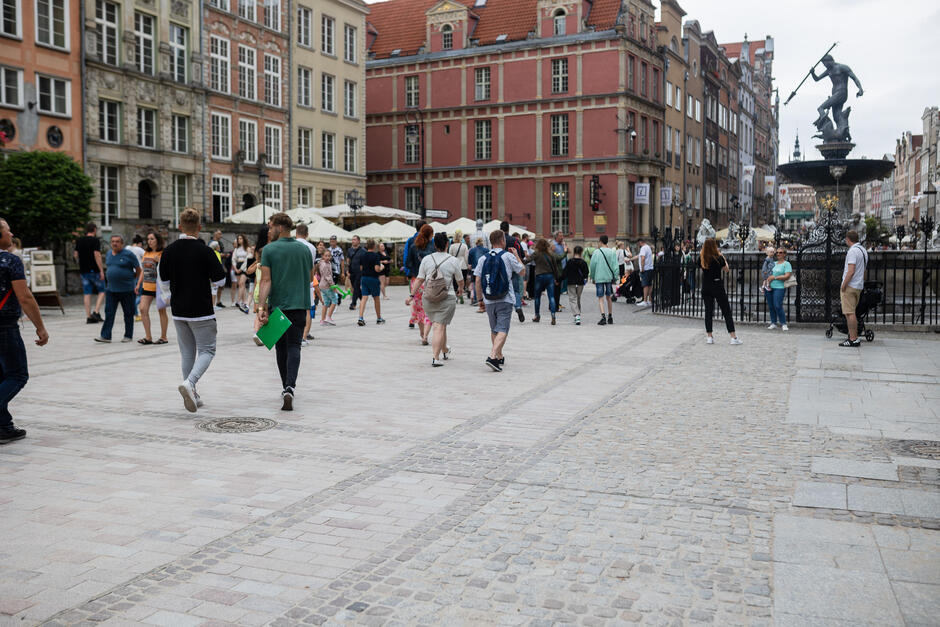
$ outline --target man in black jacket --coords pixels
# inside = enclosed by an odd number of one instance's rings
[[[178,388],[187,411],[195,412],[202,403],[195,389],[196,384],[208,368],[215,354],[217,329],[210,283],[225,279],[226,273],[216,254],[198,236],[201,227],[200,214],[192,208],[183,211],[179,217],[180,238],[165,248],[161,257],[159,271],[161,283],[169,283],[171,296],[170,304],[181,355],[183,380]]]
[[[360,238],[354,235],[351,241],[351,245],[347,250],[346,254],[348,275],[352,286],[352,299],[349,306],[350,311],[354,309],[359,301],[362,297],[361,290],[361,280],[362,274],[361,261],[366,252],[364,248],[360,245]]]

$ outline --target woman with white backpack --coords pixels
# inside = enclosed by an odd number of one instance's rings
[[[442,361],[450,358],[451,350],[447,343],[447,326],[453,319],[456,307],[456,295],[450,292],[452,283],[457,285],[457,294],[462,294],[464,283],[459,260],[446,252],[449,237],[444,233],[437,233],[434,237],[435,252],[428,255],[421,261],[416,281],[416,289],[423,288],[423,304],[425,315],[431,320],[433,337],[431,342],[433,353],[431,365],[437,367],[444,365]]]

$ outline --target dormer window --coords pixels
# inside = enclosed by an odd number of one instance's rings
[[[563,9],[559,9],[554,13],[553,20],[554,36],[561,36],[566,34],[566,14]]]
[[[451,50],[453,47],[453,30],[452,26],[448,25],[444,25],[441,30],[441,34],[442,50]]]

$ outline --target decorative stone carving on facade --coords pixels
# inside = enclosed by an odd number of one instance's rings
[[[438,26],[439,27],[447,23],[463,22],[467,20],[468,14],[468,9],[464,6],[448,0],[444,0],[431,8],[426,13],[428,27]]]
[[[141,179],[148,179],[157,182],[159,181],[160,171],[156,168],[152,166],[146,166],[139,169],[139,175]]]
[[[219,21],[215,21],[210,24],[209,29],[215,33],[220,33],[226,36],[230,36],[230,31],[228,27],[223,22]]]
[[[136,84],[137,99],[140,101],[151,102],[151,103],[156,101],[156,93],[155,84],[149,81],[138,81]]]
[[[179,90],[175,90],[175,101],[177,105],[182,106],[186,105],[188,101],[188,95],[185,91]]]
[[[113,90],[117,88],[118,81],[118,77],[111,73],[104,73],[99,75],[101,84],[102,82],[106,88],[110,90]]]
[[[188,19],[190,8],[189,3],[181,0],[173,0],[170,5],[171,14],[180,18]]]

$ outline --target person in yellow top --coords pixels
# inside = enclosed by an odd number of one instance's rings
[[[142,270],[136,286],[136,293],[140,295],[140,314],[145,334],[144,338],[139,339],[138,343],[145,345],[156,344],[167,344],[168,316],[166,310],[166,305],[157,295],[158,266],[164,246],[163,238],[159,233],[151,232],[147,235],[145,252],[141,262]],[[149,309],[154,300],[157,300],[157,309],[160,320],[161,330],[160,337],[155,343],[152,338]]]

